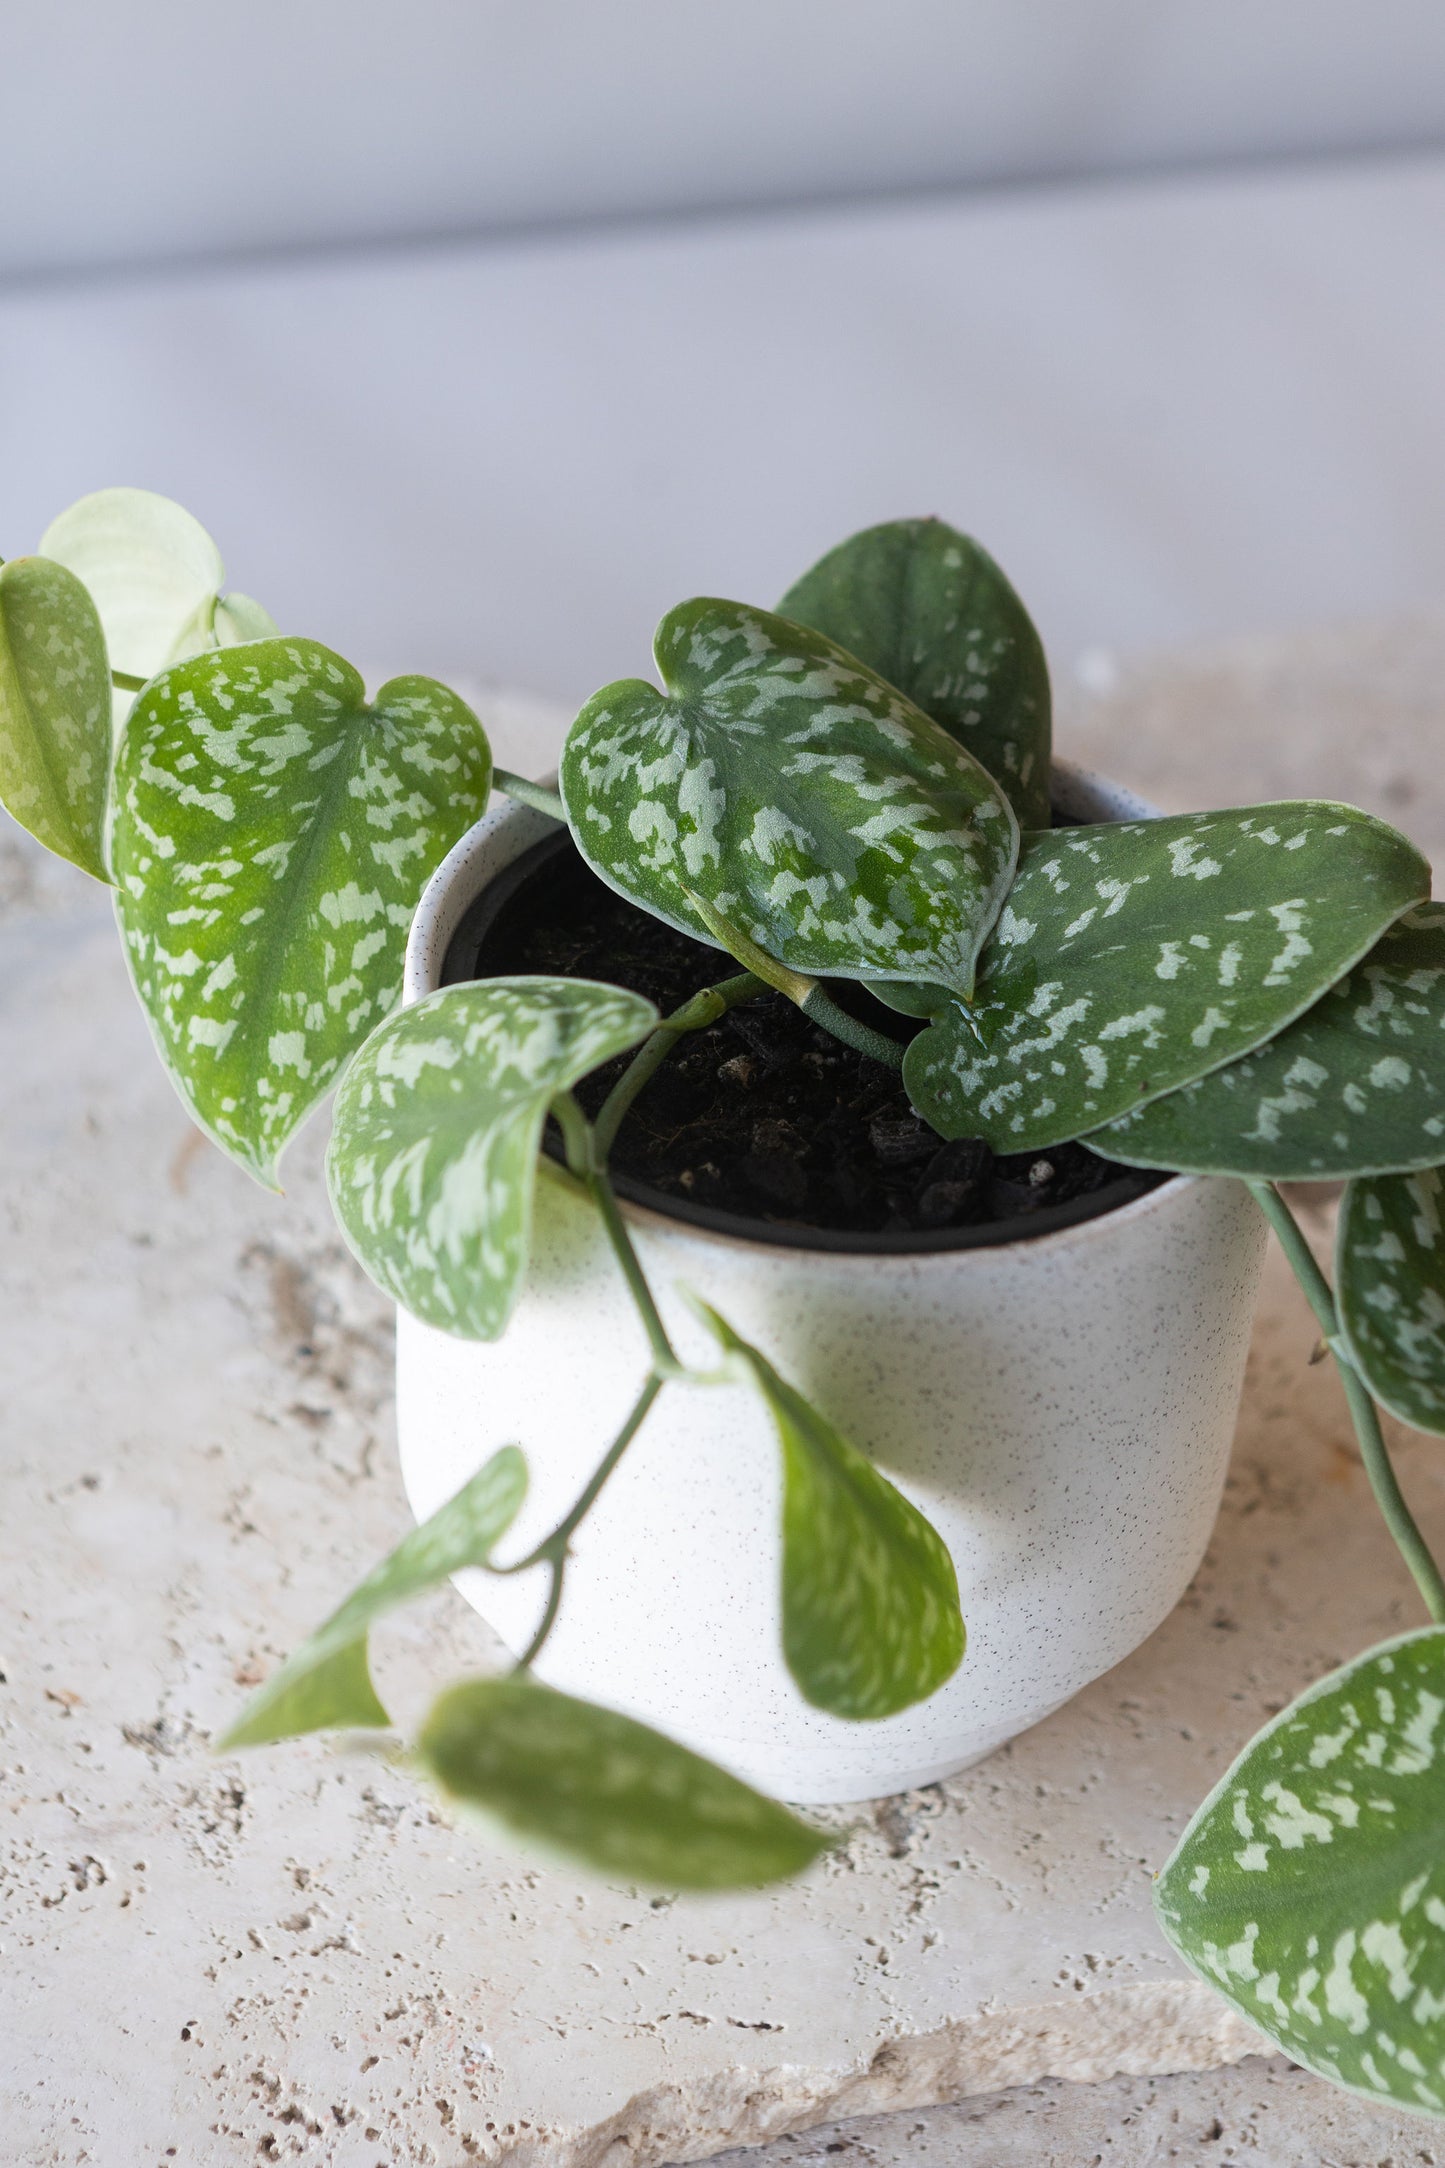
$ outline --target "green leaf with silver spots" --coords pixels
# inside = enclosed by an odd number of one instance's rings
[[[1382,1645],[1318,1683],[1254,1739],[1197,1813],[1155,1887],[1163,1931],[1185,1961],[1288,2056],[1318,2074],[1374,2099],[1439,2116],[1445,2111],[1445,1628],[1432,1627]]]
[[[688,897],[694,892],[790,970],[851,978],[927,978],[965,994],[972,986],[976,956],[1006,893],[1017,853],[1017,827],[1004,795],[975,759],[901,694],[823,636],[763,611],[726,601],[699,599],[680,605],[661,622],[654,646],[665,692],[637,679],[611,684],[589,700],[572,727],[561,759],[561,790],[578,848],[605,881],[655,915],[706,942],[713,938]]]
[[[1445,1160],[1445,904],[1431,902],[1412,910],[1391,927],[1349,975],[1264,1047],[1092,1134],[1095,1148],[1124,1163],[1181,1171],[1280,1180],[1316,1180],[1412,1170]]]
[[[368,1633],[376,1619],[466,1568],[487,1566],[493,1549],[513,1521],[527,1491],[525,1458],[514,1445],[502,1448],[442,1507],[410,1533],[252,1697],[238,1720],[216,1743],[222,1753],[327,1728],[387,1727],[392,1722],[370,1679]]]
[[[1397,916],[1429,894],[1429,867],[1397,831],[1350,807],[1302,801],[1033,834],[1026,837],[1019,872],[982,963],[976,1000],[969,1012],[952,1003],[909,1047],[903,1076],[915,1106],[944,1137],[979,1136],[1003,1151],[1031,1150],[1077,1137],[1249,1052],[1289,1024],[1360,960]]]
[[[778,606],[779,614],[820,631],[863,661],[950,733],[1003,785],[1022,827],[1047,827],[1050,817],[1051,696],[1042,643],[1017,594],[993,559],[972,539],[936,518],[892,521],[861,532],[835,548],[789,589]]]
[[[639,995],[593,981],[515,976],[444,988],[392,1017],[370,1038],[347,1072],[337,1096],[327,1168],[332,1203],[347,1239],[365,1270],[382,1289],[424,1322],[461,1337],[490,1340],[503,1333],[521,1288],[529,1252],[538,1151],[549,1102],[602,1063],[638,1044],[660,1021],[654,1005]]]
[[[803,1694],[814,1705],[849,1719],[883,1719],[929,1696],[951,1676],[962,1660],[966,1640],[954,1565],[945,1544],[923,1514],[714,1310],[700,1303],[698,1309],[725,1350],[740,1362],[765,1401],[778,1431],[783,1463],[782,1637],[785,1660]]]
[[[1337,1230],[1336,1285],[1341,1325],[1350,1356],[1374,1397],[1401,1420],[1423,1431],[1445,1436],[1445,1169],[1436,1167],[1412,1174],[1352,1181],[1346,1191]]]
[[[113,669],[147,680],[169,664],[201,651],[275,635],[277,627],[260,605],[241,595],[222,596],[225,568],[215,542],[195,518],[175,501],[147,490],[112,487],[87,495],[57,517],[40,541],[39,554],[68,566],[90,591],[104,626]],[[128,709],[132,694],[117,696]]]
[[[110,788],[112,741],[110,676],[104,637],[94,605],[84,585],[61,565],[30,556],[0,565],[0,803],[43,845],[104,882],[109,880],[105,835]]]
[[[136,985],[170,1073],[194,1118],[262,1182],[274,1183],[278,1155],[353,1052],[399,998],[406,935],[425,880],[487,805],[492,762],[481,724],[462,700],[432,679],[393,679],[368,706],[360,677],[343,659],[311,640],[272,640],[208,653],[171,667],[138,697],[118,752],[112,858],[120,919]]]
[[[669,1890],[705,1890],[756,1887],[796,1876],[835,1840],[710,1762],[624,1714],[562,1694],[525,1675],[464,1681],[438,1697],[418,1742],[418,1758],[449,1799],[523,1845],[621,1881]]]

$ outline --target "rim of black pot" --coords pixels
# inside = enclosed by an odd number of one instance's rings
[[[1009,1219],[966,1228],[893,1233],[828,1229],[786,1220],[764,1220],[688,1202],[614,1171],[611,1183],[619,1198],[668,1220],[731,1239],[788,1249],[854,1255],[903,1256],[995,1247],[1035,1240],[1106,1215],[1148,1194],[1170,1178],[1155,1171],[1121,1169],[1118,1178],[1079,1198]],[[443,957],[439,983],[443,987],[472,982],[480,976],[475,968],[482,946],[502,911],[550,860],[576,848],[569,830],[559,829],[530,846],[493,877],[462,914]]]

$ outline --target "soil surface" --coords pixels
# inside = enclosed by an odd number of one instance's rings
[[[615,1174],[681,1201],[753,1220],[853,1233],[932,1234],[1023,1219],[1126,1180],[1137,1195],[1153,1183],[1073,1142],[1028,1154],[998,1156],[980,1140],[945,1142],[914,1112],[897,1072],[849,1048],[805,1018],[785,997],[770,992],[735,1008],[714,1026],[685,1037],[640,1094],[619,1131],[610,1160]],[[526,973],[595,978],[642,992],[665,1014],[738,969],[723,953],[676,931],[618,896],[592,873],[566,838],[529,856],[532,869],[483,926],[465,921],[448,960],[447,980]],[[842,1007],[902,1042],[921,1027],[849,982],[829,981],[829,991]],[[605,1065],[576,1088],[580,1104],[593,1115],[630,1056]]]

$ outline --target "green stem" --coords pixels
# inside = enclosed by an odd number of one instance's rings
[[[557,792],[497,766],[493,772],[493,785],[506,795],[564,825],[567,819],[566,811],[560,796]]]
[[[759,946],[752,937],[700,894],[684,888],[684,893],[717,942],[766,985],[783,994],[816,1024],[860,1053],[895,1069],[901,1069],[905,1050],[901,1043],[855,1020],[830,998],[816,978],[782,963]]]
[[[709,1027],[731,1008],[768,990],[752,971],[743,973],[700,991],[665,1019],[643,1044],[607,1096],[594,1122],[594,1143],[598,1160],[605,1163],[624,1117],[637,1096],[682,1035]]]
[[[550,1110],[560,1127],[568,1170],[580,1183],[587,1184],[593,1167],[593,1149],[591,1132],[585,1116],[571,1092],[560,1092],[551,1099]]]
[[[800,1004],[802,1013],[833,1036],[865,1056],[895,1069],[901,1069],[905,1052],[903,1044],[853,1018],[829,997],[821,985],[815,985]]]
[[[593,1172],[588,1185],[623,1274],[638,1310],[653,1354],[654,1366],[662,1377],[685,1376],[685,1368],[673,1348],[639,1261],[607,1175],[600,1167]]]
[[[516,1670],[524,1670],[532,1664],[551,1631],[559,1610],[572,1536],[593,1505],[643,1423],[662,1388],[664,1379],[652,1370],[624,1424],[563,1520],[526,1558],[501,1570],[512,1575],[546,1562],[550,1569],[550,1583],[542,1618],[524,1653],[517,1659]]]
[[[641,1319],[653,1356],[653,1369],[664,1378],[687,1374],[669,1339],[627,1229],[598,1149],[596,1137],[571,1092],[555,1094],[550,1107],[561,1128],[569,1170],[584,1184],[597,1209]]]
[[[1338,1315],[1333,1293],[1302,1232],[1274,1183],[1251,1179],[1246,1184],[1274,1230],[1313,1311],[1339,1371],[1368,1479],[1387,1527],[1413,1577],[1434,1623],[1445,1623],[1445,1581],[1403,1497],[1384,1440],[1375,1403],[1340,1342]]]
[[[120,690],[133,692],[141,690],[149,681],[142,677],[112,669],[110,674],[113,687]]]

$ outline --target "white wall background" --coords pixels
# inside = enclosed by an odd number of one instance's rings
[[[180,496],[214,528],[239,586],[363,664],[486,677],[569,698],[642,666],[656,617],[690,591],[771,600],[822,548],[872,519],[935,510],[980,534],[1016,578],[1063,670],[1096,645],[1131,649],[1445,601],[1445,148],[1445,0],[561,0],[249,0],[244,12],[180,0],[92,0],[28,9],[11,0],[0,35],[0,555],[29,549],[54,511],[93,486],[132,481]]]
[[[84,0],[29,6],[10,0],[0,22],[0,275],[208,253],[474,231],[509,224],[774,203],[843,194],[1151,170],[1224,160],[1412,148],[1445,141],[1445,11],[1440,0],[252,0],[226,9],[203,0]]]

